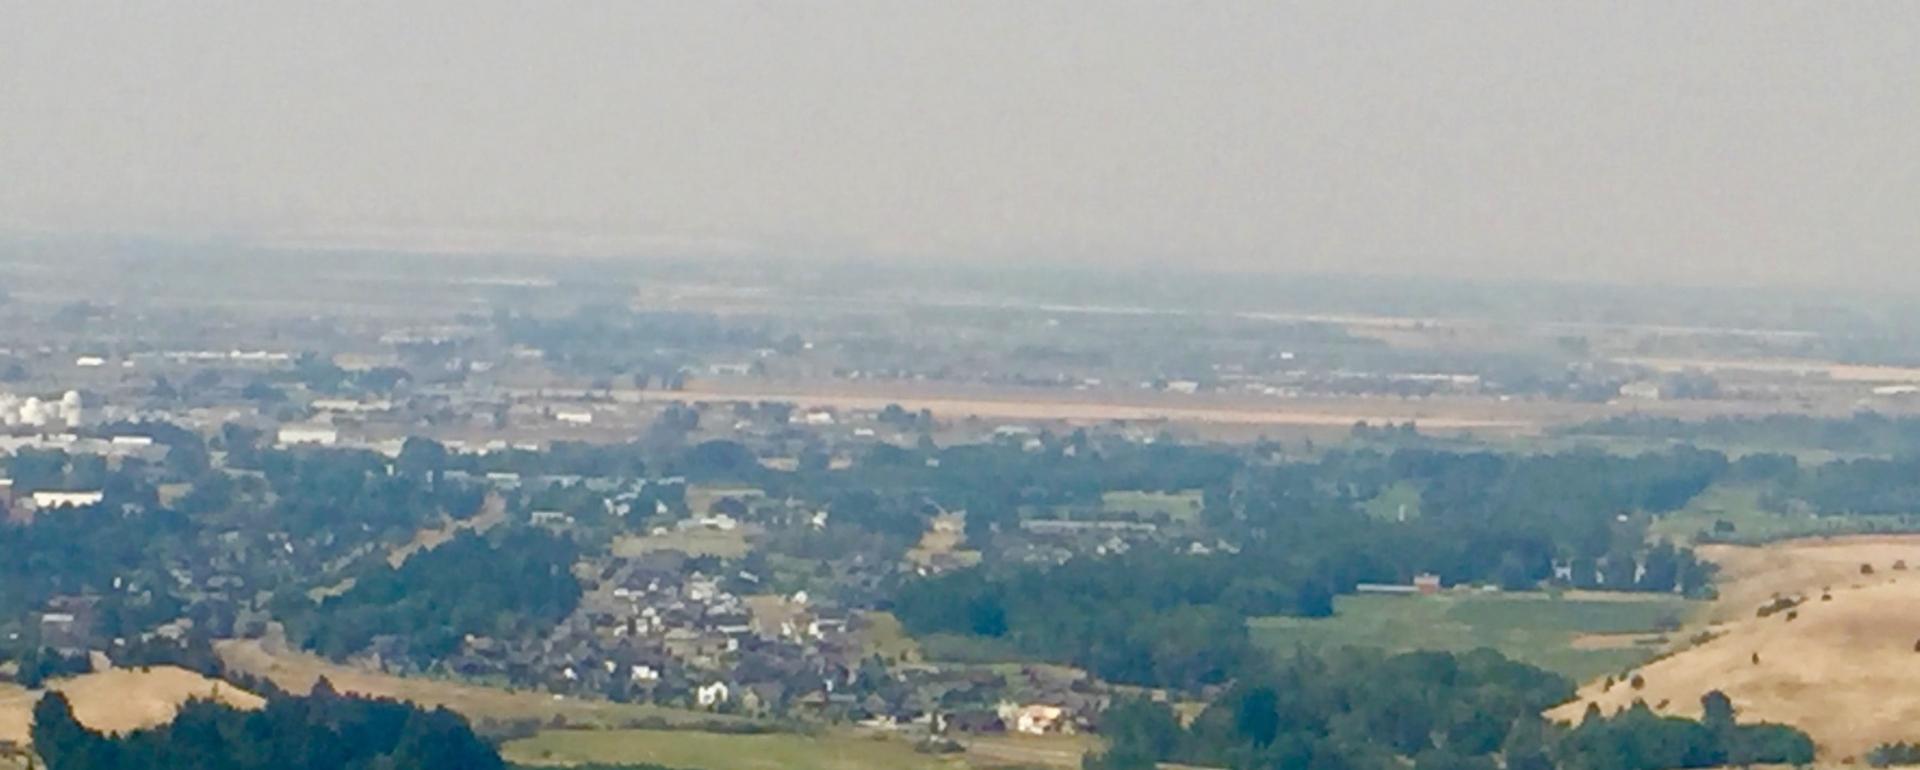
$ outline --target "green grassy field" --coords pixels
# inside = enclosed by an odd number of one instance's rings
[[[1414,483],[1402,481],[1386,488],[1381,493],[1365,503],[1364,508],[1369,515],[1377,519],[1392,521],[1399,520],[1403,517],[1410,520],[1419,517],[1422,498],[1420,491]]]
[[[1597,599],[1554,598],[1541,594],[1450,594],[1434,597],[1357,595],[1338,598],[1335,617],[1323,619],[1278,617],[1253,619],[1250,626],[1255,642],[1281,653],[1303,645],[1310,648],[1357,646],[1401,651],[1420,649],[1463,651],[1485,647],[1581,681],[1633,666],[1657,653],[1657,644],[1636,644],[1638,635],[1657,637],[1660,626],[1687,619],[1699,605],[1672,597],[1629,597]]]
[[[1124,491],[1108,492],[1102,495],[1101,507],[1106,511],[1132,513],[1144,519],[1152,519],[1161,513],[1176,521],[1189,521],[1198,516],[1202,507],[1202,492],[1197,489],[1175,493],[1167,493],[1136,491]]]
[[[906,741],[838,733],[818,737],[791,734],[735,735],[682,731],[632,730],[600,731],[545,731],[531,738],[508,742],[501,750],[508,762],[531,766],[564,766],[593,763],[611,764],[649,763],[690,770],[945,770],[968,767],[958,756],[939,756],[917,753]]]
[[[1756,544],[1806,536],[1920,531],[1920,517],[1885,515],[1818,516],[1767,511],[1760,506],[1760,490],[1751,487],[1725,484],[1712,486],[1698,496],[1684,509],[1657,519],[1649,529],[1650,536],[1683,543],[1695,543],[1702,532],[1712,532],[1717,522],[1725,521],[1733,526],[1733,531],[1715,534],[1715,541]]]

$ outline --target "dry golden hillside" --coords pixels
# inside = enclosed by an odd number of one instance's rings
[[[1601,681],[1582,687],[1579,700],[1549,712],[1553,718],[1576,721],[1591,701],[1610,714],[1640,699],[1664,713],[1699,716],[1701,695],[1717,688],[1731,697],[1743,719],[1787,723],[1808,731],[1829,759],[1853,758],[1881,743],[1920,738],[1920,653],[1920,571],[1894,570],[1894,562],[1903,560],[1920,568],[1920,536],[1843,538],[1790,542],[1755,548],[1714,546],[1702,552],[1722,566],[1722,597],[1712,612],[1714,639],[1640,667],[1636,672],[1645,682],[1639,690],[1622,681],[1605,690]],[[1758,618],[1756,610],[1777,596],[1803,596],[1806,600],[1792,611]],[[1860,565],[1871,564],[1873,573],[1863,576]]]
[[[76,717],[84,724],[97,730],[123,732],[170,722],[179,706],[192,698],[215,699],[238,708],[253,709],[263,706],[262,698],[222,681],[208,678],[184,669],[167,666],[148,669],[113,669],[55,682],[51,688],[65,693],[73,705]],[[32,709],[41,694],[10,686],[0,686],[0,739],[25,743],[28,737]]]

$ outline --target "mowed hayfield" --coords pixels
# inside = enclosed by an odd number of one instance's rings
[[[897,738],[836,733],[820,736],[792,734],[733,735],[691,731],[651,730],[616,730],[586,731],[556,730],[504,744],[502,754],[509,762],[538,766],[564,766],[595,763],[608,764],[650,763],[689,770],[929,770],[967,767],[957,755],[939,756],[916,752],[911,745]]]
[[[1352,595],[1337,598],[1335,617],[1320,619],[1277,617],[1253,619],[1250,626],[1255,642],[1284,655],[1298,648],[1372,647],[1391,651],[1434,650],[1460,652],[1485,647],[1581,681],[1635,665],[1657,654],[1665,642],[1661,629],[1686,622],[1702,605],[1671,596],[1573,593],[1560,597],[1536,593],[1521,594],[1450,592],[1435,596]]]
[[[1783,542],[1761,547],[1708,546],[1700,553],[1721,565],[1720,596],[1712,611],[1714,637],[1634,670],[1642,684],[1588,682],[1577,700],[1549,713],[1564,721],[1576,721],[1591,702],[1608,714],[1642,700],[1660,712],[1699,716],[1701,696],[1716,689],[1728,694],[1744,721],[1772,721],[1797,726],[1812,735],[1825,761],[1848,761],[1883,743],[1915,740],[1920,719],[1920,617],[1920,572],[1893,568],[1902,560],[1920,569],[1920,535],[1852,537]],[[1805,598],[1796,608],[1759,617],[1758,609],[1778,595]]]
[[[193,698],[216,700],[238,708],[253,709],[263,706],[263,699],[228,683],[175,667],[165,666],[142,669],[113,669],[50,682],[50,687],[65,694],[73,705],[76,718],[92,729],[118,733],[170,723],[180,705]],[[32,709],[43,693],[0,684],[0,741],[27,743],[32,720]]]
[[[1105,750],[1105,744],[1098,736],[1085,734],[1036,736],[1013,733],[975,736],[964,740],[967,764],[976,767],[1032,768],[1081,768],[1086,754]]]
[[[505,744],[501,752],[508,761],[525,766],[556,766],[649,763],[688,770],[958,770],[966,768],[1015,767],[1080,768],[1083,755],[1100,748],[1100,741],[1094,736],[984,736],[965,740],[967,752],[941,755],[917,752],[906,739],[895,735],[838,730],[819,735],[783,734],[738,735],[691,731],[655,730],[572,731],[553,730]]]
[[[251,675],[268,678],[281,688],[296,693],[307,693],[319,677],[324,676],[341,692],[408,701],[427,708],[444,706],[479,724],[534,720],[551,725],[556,719],[569,726],[613,728],[645,724],[696,725],[750,722],[745,718],[667,708],[645,704],[625,704],[602,700],[557,697],[537,691],[491,687],[431,678],[394,676],[333,663],[311,654],[288,650],[256,640],[231,640],[218,643],[215,648],[228,666]]]
[[[672,530],[656,535],[624,535],[613,540],[612,551],[614,555],[623,558],[636,558],[652,552],[672,550],[695,556],[713,556],[729,559],[740,559],[752,549],[747,537],[753,531],[748,524],[732,530],[722,530],[703,528]]]

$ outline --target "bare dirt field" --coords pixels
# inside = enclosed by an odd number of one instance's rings
[[[65,694],[73,704],[76,717],[90,728],[111,732],[124,732],[170,722],[181,704],[193,698],[214,699],[238,708],[253,709],[261,707],[264,700],[229,683],[204,677],[191,671],[169,666],[146,669],[112,669],[52,683],[52,688]],[[9,686],[0,686],[0,741],[27,742],[32,710],[42,693]]]
[[[1722,566],[1721,598],[1711,613],[1714,638],[1648,664],[1635,671],[1645,682],[1639,690],[1621,681],[1608,688],[1601,681],[1583,686],[1578,700],[1549,712],[1551,717],[1575,722],[1591,701],[1609,714],[1640,700],[1665,713],[1699,716],[1701,696],[1716,688],[1728,694],[1743,719],[1784,723],[1803,728],[1814,738],[1826,760],[1854,759],[1881,743],[1914,740],[1920,719],[1920,647],[1920,576],[1920,572],[1892,568],[1898,560],[1920,567],[1920,536],[1872,536],[1789,542],[1760,547],[1711,546],[1701,552]],[[1757,617],[1757,609],[1777,595],[1805,597],[1795,609]],[[1872,574],[1862,574],[1862,564],[1872,565]]]
[[[1270,404],[1248,399],[1119,398],[1106,394],[1080,393],[1046,394],[1021,392],[954,394],[908,390],[875,392],[797,387],[761,392],[738,390],[717,384],[697,384],[693,390],[620,392],[618,396],[640,401],[754,401],[789,402],[801,407],[875,411],[894,403],[910,411],[925,409],[944,419],[970,418],[1078,422],[1130,421],[1346,428],[1357,422],[1416,422],[1425,429],[1454,431],[1467,430],[1519,433],[1537,432],[1543,420],[1518,408],[1501,408],[1492,402],[1471,405],[1381,399],[1377,402],[1326,403],[1274,401]]]
[[[810,380],[772,381],[744,378],[716,378],[691,381],[683,390],[585,389],[562,380],[534,378],[507,383],[507,391],[524,398],[597,400],[619,405],[657,405],[674,402],[781,402],[804,408],[874,413],[892,404],[913,411],[925,409],[947,424],[971,421],[1039,423],[1080,426],[1121,422],[1178,427],[1215,438],[1239,440],[1278,435],[1341,436],[1359,421],[1374,424],[1415,422],[1425,432],[1493,437],[1535,437],[1555,428],[1623,414],[1639,414],[1687,419],[1778,413],[1782,403],[1777,399],[1623,401],[1610,404],[1458,395],[1426,398],[1352,397],[1278,397],[1245,392],[1212,392],[1187,395],[1129,388],[1075,389],[937,382]],[[1846,415],[1857,405],[1857,393],[1841,399],[1824,398],[1795,406],[1814,414]]]

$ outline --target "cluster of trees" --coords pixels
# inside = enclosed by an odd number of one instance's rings
[[[913,413],[894,403],[888,403],[877,415],[877,419],[880,423],[891,425],[903,431],[928,431],[934,426],[934,419],[930,410],[924,408]]]
[[[1724,454],[1685,448],[1626,457],[1588,451],[1534,455],[1409,449],[1386,455],[1336,455],[1321,463],[1310,483],[1352,485],[1355,497],[1395,484],[1409,484],[1419,491],[1421,517],[1444,528],[1463,531],[1471,545],[1440,573],[1460,581],[1497,579],[1505,561],[1518,558],[1536,581],[1550,576],[1549,557],[1638,561],[1645,546],[1643,530],[1618,526],[1621,514],[1670,512],[1681,508],[1731,469]],[[1285,516],[1286,509],[1268,505],[1261,512]],[[1655,585],[1654,591],[1689,586]],[[1288,479],[1294,488],[1302,482]]]
[[[309,697],[272,697],[260,711],[244,711],[210,701],[189,701],[168,725],[119,735],[106,735],[87,728],[75,719],[70,703],[58,692],[46,694],[34,708],[31,734],[34,749],[50,770],[133,770],[187,768],[206,770],[365,770],[502,770],[505,766],[493,748],[476,736],[465,720],[444,708],[427,711],[396,701],[336,695],[323,681]]]
[[[29,689],[39,689],[48,679],[73,676],[92,672],[91,657],[85,653],[66,654],[52,648],[35,646],[16,656],[14,661],[18,669],[12,677],[15,682]]]
[[[1184,728],[1165,704],[1140,701],[1119,705],[1104,714],[1099,728],[1110,744],[1108,752],[1088,758],[1087,767],[1109,770],[1148,768],[1161,761],[1231,768],[1402,768],[1409,759],[1417,767],[1495,767],[1490,758],[1504,754],[1509,768],[1538,768],[1528,761],[1546,749],[1539,712],[1571,696],[1573,686],[1561,677],[1509,660],[1488,649],[1465,654],[1422,652],[1388,656],[1372,651],[1346,650],[1317,655],[1300,654],[1273,664],[1270,671],[1253,670]]]
[[[0,574],[0,618],[13,618],[43,606],[50,598],[62,595],[94,594],[103,596],[102,616],[126,614],[134,625],[150,616],[163,623],[178,606],[164,588],[175,584],[165,571],[170,557],[186,550],[196,530],[188,517],[167,509],[155,509],[129,515],[110,505],[103,504],[37,516],[29,526],[0,526]]]
[[[1920,508],[1920,418],[1887,416],[1864,411],[1847,418],[1823,418],[1799,415],[1723,418],[1694,421],[1640,416],[1612,418],[1567,429],[1571,434],[1617,436],[1823,450],[1868,456],[1803,467],[1791,454],[1749,453],[1731,464],[1724,478],[1760,488],[1764,507],[1774,511],[1834,515],[1861,514],[1908,514]]]
[[[1160,762],[1231,768],[1360,768],[1434,770],[1664,770],[1758,763],[1801,764],[1812,760],[1812,743],[1803,732],[1774,725],[1736,725],[1731,703],[1719,692],[1708,694],[1706,717],[1700,721],[1655,716],[1642,703],[1610,719],[1593,714],[1570,730],[1544,722],[1539,712],[1572,696],[1572,685],[1562,678],[1485,650],[1464,653],[1420,652],[1392,655],[1347,649],[1316,656],[1303,653],[1246,676],[1184,727],[1167,704],[1142,700],[1120,703],[1102,715],[1100,727],[1109,749],[1086,759],[1087,770],[1145,770]]]
[[[1772,724],[1739,725],[1731,699],[1716,689],[1702,697],[1704,713],[1700,721],[1657,715],[1641,701],[1609,719],[1600,715],[1597,706],[1591,706],[1580,725],[1560,738],[1556,749],[1563,766],[1578,770],[1665,770],[1673,768],[1768,765],[1806,765],[1813,761],[1815,748],[1809,736],[1796,728]]]
[[[13,479],[17,491],[88,489],[100,489],[105,485],[109,476],[108,464],[103,456],[86,454],[72,454],[59,449],[22,448],[6,461],[9,478]]]
[[[1689,548],[1678,548],[1662,541],[1651,546],[1637,559],[1616,553],[1608,556],[1603,561],[1584,556],[1575,558],[1568,564],[1569,576],[1568,581],[1574,588],[1626,591],[1664,592],[1677,590],[1688,595],[1698,594],[1710,584],[1717,567],[1710,562],[1702,561]]]
[[[1869,458],[1837,461],[1803,468],[1795,466],[1776,475],[1761,501],[1763,506],[1776,511],[1806,511],[1829,515],[1859,514],[1906,515],[1920,509],[1920,458],[1880,459]]]
[[[1904,742],[1897,742],[1878,746],[1868,752],[1864,759],[1869,766],[1877,768],[1920,765],[1920,745]]]
[[[401,537],[438,520],[444,514],[463,519],[478,511],[486,492],[478,485],[459,484],[403,473],[388,473],[389,459],[376,452],[355,450],[326,450],[322,451],[265,451],[259,455],[257,467],[269,485],[273,507],[264,513],[267,520],[255,522],[270,531],[284,531],[298,538],[357,529],[383,536]]]
[[[1069,661],[1109,680],[1189,688],[1226,681],[1258,654],[1249,645],[1245,617],[1278,614],[1331,615],[1331,589],[1314,580],[1288,579],[1284,564],[1254,564],[1250,558],[1193,556],[1142,549],[1111,559],[1077,559],[1055,568],[1010,565],[1004,570],[967,569],[901,587],[894,608],[910,632],[961,634],[1003,639],[1029,655]]]
[[[416,553],[396,569],[380,560],[355,577],[351,589],[315,604],[302,592],[292,590],[275,598],[274,615],[285,623],[291,637],[304,646],[336,659],[365,650],[377,637],[392,636],[404,644],[406,656],[423,665],[453,653],[467,635],[501,638],[525,638],[546,632],[576,608],[582,591],[571,571],[579,552],[572,542],[535,529],[513,528],[488,536],[466,532],[437,547]]]

